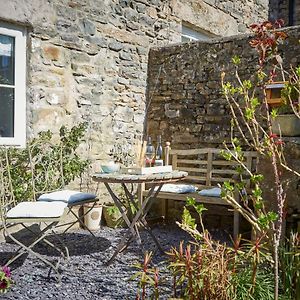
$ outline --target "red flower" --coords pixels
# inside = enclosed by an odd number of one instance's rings
[[[7,277],[11,277],[11,272],[9,267],[5,266],[3,266],[2,269],[6,276]]]
[[[280,19],[276,20],[274,24],[276,28],[281,28],[284,24],[284,20],[283,19]]]
[[[260,41],[257,39],[252,39],[249,43],[251,47],[255,48],[256,47],[260,44]]]
[[[273,24],[269,21],[266,21],[262,23],[262,27],[264,27],[268,30],[272,29],[273,28]]]
[[[277,139],[278,137],[278,135],[273,133],[272,132],[269,136],[270,139]]]
[[[7,289],[8,285],[8,283],[6,279],[4,279],[0,281],[0,290],[4,290]]]
[[[275,141],[275,144],[278,145],[284,145],[285,144],[284,141],[280,140],[282,139],[277,139],[279,140]]]

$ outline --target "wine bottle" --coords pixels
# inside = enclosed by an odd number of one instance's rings
[[[156,160],[156,165],[163,165],[163,149],[161,141],[161,136],[160,134],[157,138],[157,143],[155,156]]]

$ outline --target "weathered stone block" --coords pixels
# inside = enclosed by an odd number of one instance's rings
[[[115,41],[111,41],[113,42],[109,43],[108,47],[110,47],[108,48],[115,51],[119,51],[124,48],[124,45],[122,43]]]
[[[125,60],[132,60],[132,55],[130,53],[122,51],[119,55],[120,59]]]
[[[94,24],[94,23],[87,19],[82,19],[84,20],[81,20],[80,24],[82,31],[86,34],[90,35],[94,35],[96,32],[96,28]]]
[[[58,47],[50,45],[47,45],[43,47],[43,56],[48,59],[57,61],[61,59],[62,59],[63,55],[62,52],[63,50]]]

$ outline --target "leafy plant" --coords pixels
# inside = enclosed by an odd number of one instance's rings
[[[144,259],[143,264],[135,264],[137,265],[133,266],[141,271],[136,272],[130,279],[130,280],[139,279],[139,290],[136,296],[136,300],[145,300],[147,296],[147,287],[148,289],[149,287],[150,299],[155,299],[155,300],[159,299],[159,286],[160,282],[159,277],[159,272],[157,267],[151,268],[150,269],[150,265],[152,257],[152,252],[146,252],[144,256]]]
[[[138,202],[136,197],[131,197],[132,193],[127,193],[126,194],[127,188],[128,187],[124,186],[125,190],[125,191],[121,190],[118,194],[118,199],[120,200],[120,204],[121,208],[126,215],[130,223],[133,219],[138,208]],[[105,207],[105,211],[107,211],[108,217],[109,215],[112,219],[108,221],[109,225],[107,226],[117,227],[121,227],[125,224],[125,220],[123,218],[119,209],[115,204],[111,203],[110,203]]]
[[[253,277],[252,270],[248,268],[245,268],[234,274],[231,280],[231,285],[235,290],[235,294],[231,300],[255,300],[259,299],[264,300],[270,300],[274,299],[274,282],[272,274],[267,270],[259,270],[256,275],[256,283],[253,288]],[[252,290],[252,293],[248,292]]]
[[[284,245],[280,248],[279,257],[283,290],[287,299],[291,300],[294,299],[299,299],[300,295],[300,233],[291,233],[289,238],[285,241]]]
[[[17,202],[26,199],[35,199],[42,193],[55,190],[64,187],[84,172],[89,164],[89,160],[80,158],[77,149],[84,136],[86,125],[81,124],[68,130],[65,126],[61,127],[60,132],[59,140],[55,141],[53,135],[49,130],[41,133],[35,138],[29,141],[25,149],[1,147],[0,150],[0,167],[1,201],[1,208],[13,201]]]
[[[108,205],[107,210],[108,214],[111,216],[119,212],[119,208],[118,210],[117,206],[113,205],[109,206]]]
[[[11,275],[11,272],[9,267],[8,267],[5,266],[0,269],[0,294],[2,293],[6,293],[9,289],[11,286],[11,285],[13,282]]]
[[[202,204],[197,204],[194,198],[188,198],[186,207],[183,212],[181,223],[176,223],[192,237],[191,241],[180,242],[179,247],[173,247],[167,252],[168,258],[167,263],[173,282],[168,285],[173,288],[172,298],[195,300],[201,299],[206,300],[214,299],[223,300],[273,300],[275,287],[273,275],[270,271],[274,263],[270,250],[263,237],[259,237],[252,241],[242,241],[240,237],[233,242],[232,246],[225,243],[221,243],[213,239],[207,230],[203,227],[202,214],[205,209]],[[171,276],[158,279],[158,268],[150,267],[151,253],[145,256],[144,263],[135,266],[140,270],[131,279],[139,279],[139,289],[137,299],[156,299],[160,294],[161,282],[167,282]],[[289,261],[293,260],[292,274],[299,274],[299,255],[299,241],[294,237],[291,243],[292,251],[289,247],[283,253]],[[283,284],[277,297],[282,300],[290,300],[298,298],[290,298],[286,292]],[[196,210],[200,219],[199,228],[189,209]],[[299,282],[293,281],[291,287]],[[291,276],[294,280],[300,277]]]
[[[287,34],[279,30],[283,23],[282,19],[272,23],[268,21],[258,24],[254,24],[250,27],[254,31],[254,36],[249,45],[257,50],[259,66],[250,79],[243,79],[239,73],[239,66],[242,60],[234,57],[232,61],[235,66],[235,82],[225,82],[225,72],[221,77],[223,92],[224,96],[227,101],[232,117],[231,144],[225,144],[226,151],[230,153],[227,157],[239,163],[239,168],[243,170],[239,174],[239,182],[235,184],[226,183],[222,186],[223,191],[222,196],[227,201],[250,222],[255,232],[269,239],[274,260],[274,299],[277,300],[279,296],[279,265],[278,254],[284,218],[284,209],[286,197],[285,188],[282,178],[282,173],[284,169],[299,177],[300,173],[287,165],[284,155],[284,143],[281,138],[272,133],[271,119],[276,117],[276,111],[270,111],[266,97],[265,86],[280,75],[282,81],[288,81],[292,85],[287,84],[284,89],[285,96],[288,104],[296,116],[300,117],[297,107],[299,108],[299,97],[295,106],[292,99],[293,89],[299,93],[299,82],[300,68],[291,69],[291,74],[283,69],[283,60],[277,47],[287,39]],[[274,176],[274,189],[276,197],[274,212],[266,205],[263,193],[263,177],[247,167],[247,162],[242,153],[242,146],[258,152],[270,165],[270,170]],[[236,191],[242,199],[241,203],[237,202],[235,195]],[[252,186],[249,192],[249,178]]]

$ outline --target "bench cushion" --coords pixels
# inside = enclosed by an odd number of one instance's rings
[[[195,192],[197,189],[196,187],[192,185],[182,184],[164,184],[161,189],[160,191],[162,192],[179,193],[177,194],[191,193]]]
[[[213,187],[215,188],[205,189],[204,189],[198,192],[198,194],[202,196],[213,197],[220,197],[221,195],[221,189],[218,187]]]
[[[69,190],[60,190],[62,191],[57,191],[55,192],[42,194],[38,199],[38,201],[49,201],[47,202],[56,201],[61,201],[70,204],[78,203],[84,201],[91,200],[96,198],[96,194],[85,193],[77,191]]]
[[[55,218],[60,217],[63,215],[65,207],[67,206],[67,204],[63,202],[45,202],[39,201],[41,202],[22,202],[18,204],[7,212],[7,218],[19,218],[17,219],[26,218]]]

